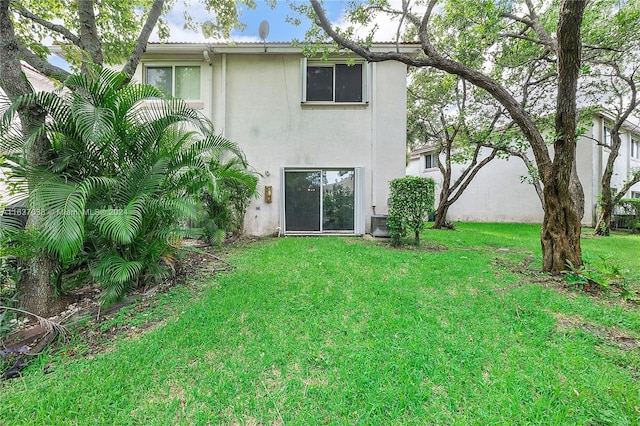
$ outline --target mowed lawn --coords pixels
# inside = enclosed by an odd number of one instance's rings
[[[230,261],[236,266],[235,271],[207,279],[209,289],[197,298],[180,288],[164,298],[171,317],[141,336],[120,339],[104,354],[88,357],[48,354],[35,361],[22,378],[0,384],[0,423],[21,425],[94,424],[125,425],[204,425],[208,424],[287,425],[345,424],[386,425],[414,424],[499,425],[631,425],[640,424],[640,352],[632,339],[640,336],[640,307],[613,298],[597,298],[544,282],[540,270],[539,227],[526,225],[460,224],[455,232],[425,230],[422,249],[391,249],[385,244],[354,238],[285,238],[264,240],[233,251]],[[611,257],[638,284],[640,236],[622,234],[609,238],[593,238],[586,229],[582,248],[587,258]]]

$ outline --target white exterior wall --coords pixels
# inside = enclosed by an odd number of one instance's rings
[[[461,196],[448,210],[448,221],[499,222],[538,223],[542,222],[543,216],[543,211],[534,187],[529,183],[521,181],[521,176],[527,176],[527,170],[525,164],[518,158],[503,159],[497,157],[481,169]],[[410,163],[406,174],[433,178],[436,182],[436,207],[443,178],[438,168],[425,169],[423,155],[411,157]],[[457,179],[462,172],[464,165],[460,164],[453,164],[452,180]],[[489,154],[489,150],[483,148],[482,158]]]
[[[520,177],[526,175],[527,171],[523,162],[517,158],[506,160],[497,158],[492,161],[481,170],[457,202],[450,207],[448,217],[450,221],[504,222],[531,223],[541,223],[543,219],[543,211],[533,185],[522,183]],[[593,126],[578,140],[576,154],[576,166],[585,197],[585,212],[582,222],[583,226],[595,226],[603,173],[610,150],[596,142],[603,140],[603,128],[605,120],[601,117],[594,117]],[[634,126],[626,126],[621,132],[622,146],[615,164],[612,187],[619,189],[635,170],[640,168],[640,159],[634,159],[630,157],[631,136],[640,141],[640,130]],[[442,176],[437,168],[425,170],[424,166],[423,149],[413,154],[407,169],[407,174],[434,178],[439,185],[442,181]],[[459,176],[464,165],[456,164],[454,168],[453,178]],[[632,191],[640,192],[640,183],[633,186],[625,196],[630,197]],[[436,203],[439,196],[436,192]]]
[[[135,75],[136,80],[143,81],[143,70],[146,65],[179,65],[200,64],[202,100],[196,106],[213,121],[217,131],[240,146],[246,155],[249,164],[260,174],[259,181],[260,198],[252,200],[245,218],[245,233],[251,235],[264,235],[276,232],[282,225],[283,169],[288,168],[345,168],[362,170],[364,178],[362,217],[356,218],[356,222],[364,222],[364,232],[370,232],[370,215],[387,213],[388,186],[390,180],[405,175],[406,115],[406,66],[397,62],[366,64],[366,104],[331,104],[323,105],[302,103],[303,68],[301,51],[281,46],[269,46],[269,52],[262,52],[262,46],[200,47],[208,52],[209,60],[194,45],[182,46],[168,46],[150,47]],[[272,186],[272,203],[267,203],[264,199],[264,186]]]
[[[275,232],[280,225],[282,168],[364,168],[365,178],[364,210],[365,230],[369,230],[374,203],[377,213],[386,213],[386,201],[388,197],[388,183],[392,178],[404,176],[404,156],[406,116],[405,67],[398,63],[370,64],[367,76],[379,82],[369,86],[369,105],[301,105],[302,81],[301,56],[284,54],[264,55],[222,54],[214,59],[214,87],[226,88],[226,93],[215,100],[213,114],[217,129],[224,129],[224,136],[239,144],[247,156],[248,163],[260,173],[261,197],[250,204],[245,221],[245,234],[263,235]],[[273,201],[266,204],[263,195],[265,186],[273,186]]]

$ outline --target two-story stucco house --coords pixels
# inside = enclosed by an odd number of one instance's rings
[[[448,214],[448,221],[510,222],[529,223],[541,223],[543,219],[543,208],[534,188],[525,178],[529,174],[522,160],[518,158],[501,159],[497,157],[480,171],[463,194],[450,208]],[[595,226],[597,221],[598,205],[601,192],[602,176],[609,154],[611,120],[604,115],[594,115],[591,127],[577,141],[576,162],[578,175],[584,191],[585,201],[585,211],[582,222],[586,226]],[[612,189],[618,190],[640,166],[640,127],[631,123],[626,123],[621,130],[622,144],[615,166],[612,182]],[[423,147],[412,152],[407,169],[407,175],[431,177],[438,183],[442,182],[442,176],[438,168],[433,147]],[[633,186],[625,196],[640,198],[640,183]],[[453,177],[458,177],[466,164],[456,164],[453,171]]]
[[[300,48],[287,43],[194,44],[149,44],[134,79],[158,86],[181,98],[213,120],[217,132],[240,145],[249,163],[260,175],[261,196],[250,205],[245,220],[245,233],[253,235],[281,234],[362,234],[369,231],[371,215],[387,213],[389,180],[405,175],[406,152],[406,66],[398,62],[367,63],[356,56],[338,56],[325,60],[305,58]],[[394,50],[396,45],[374,45],[371,49]],[[407,52],[417,51],[417,46],[406,45],[399,48]]]

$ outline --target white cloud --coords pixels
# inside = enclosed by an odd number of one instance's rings
[[[372,29],[377,26],[374,36],[374,41],[379,42],[388,42],[395,41],[398,37],[398,27],[400,23],[400,16],[396,16],[383,12],[379,12],[369,24],[365,26],[354,26],[356,31],[356,35],[363,38],[367,36]],[[347,28],[350,24],[347,19],[346,11],[344,11],[338,21],[333,23],[340,28]],[[389,10],[402,10],[402,0],[388,0]],[[422,6],[413,5],[410,9],[412,13],[420,17],[426,8]],[[403,29],[400,33],[400,39],[407,26],[406,18],[403,24]]]
[[[257,42],[261,40],[254,36],[234,35],[228,39],[223,38],[219,39],[206,38],[201,31],[196,31],[184,27],[184,14],[186,12],[198,22],[215,21],[215,14],[211,12],[207,12],[203,4],[199,2],[188,2],[177,2],[171,11],[167,14],[166,18],[170,31],[169,42],[180,42],[197,43],[234,41],[237,42]],[[160,42],[157,25],[148,41],[152,42]]]

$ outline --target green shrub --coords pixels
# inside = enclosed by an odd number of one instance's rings
[[[626,214],[630,215],[628,221],[627,226],[631,231],[632,233],[637,232],[640,225],[640,198],[624,198],[619,201],[619,204]]]
[[[102,285],[102,301],[107,304],[117,301],[146,278],[162,278],[172,271],[171,262],[179,240],[192,233],[185,225],[196,216],[201,194],[206,192],[219,199],[225,187],[220,159],[235,161],[235,168],[241,174],[247,167],[244,156],[237,145],[215,134],[212,123],[182,100],[166,98],[159,90],[149,85],[125,84],[128,75],[96,67],[90,69],[89,75],[74,75],[65,82],[66,92],[41,92],[19,98],[3,118],[3,126],[11,124],[12,113],[29,105],[37,104],[49,115],[46,123],[37,133],[46,134],[51,144],[49,165],[37,168],[29,165],[23,155],[29,143],[20,132],[3,132],[0,141],[13,177],[28,182],[30,190],[28,202],[31,214],[38,215],[38,232],[42,237],[42,248],[55,257],[66,268],[88,268],[92,278]],[[151,98],[155,99],[150,107],[146,102]]]
[[[200,228],[204,238],[211,244],[221,244],[228,233],[237,238],[242,232],[244,218],[250,199],[258,195],[257,188],[258,179],[256,174],[246,170],[246,165],[236,159],[223,162],[213,158],[210,162],[210,167],[214,172],[217,184],[215,192],[206,189],[198,195],[199,203],[199,210],[196,221],[196,227]]]
[[[409,232],[413,233],[414,240],[414,244],[419,245],[420,237],[420,232],[424,229],[425,223],[429,213],[434,211],[435,187],[434,179],[421,177],[407,176],[407,177],[394,179],[390,183],[391,194],[390,195],[390,205],[389,214],[387,220],[391,237],[391,241],[392,245],[396,246],[400,245]]]

